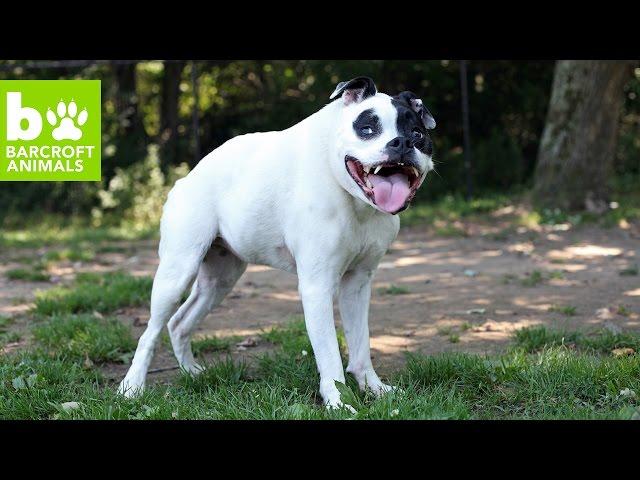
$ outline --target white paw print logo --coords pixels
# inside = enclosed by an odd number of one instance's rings
[[[86,123],[88,116],[86,107],[77,115],[77,106],[73,98],[67,106],[61,99],[56,108],[55,114],[50,108],[47,110],[46,117],[50,125],[55,126],[59,123],[59,125],[53,130],[52,135],[55,140],[79,140],[82,136],[82,131],[78,126],[82,127]]]

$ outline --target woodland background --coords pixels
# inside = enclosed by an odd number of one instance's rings
[[[422,61],[274,61],[254,61],[65,61],[0,61],[0,79],[98,79],[102,80],[103,182],[60,182],[4,183],[0,189],[0,221],[12,225],[40,215],[58,214],[91,220],[95,226],[128,220],[137,228],[156,220],[166,189],[206,154],[233,136],[247,132],[285,129],[324,106],[337,83],[363,74],[372,77],[381,91],[393,94],[407,89],[421,96],[437,120],[437,129],[432,132],[437,170],[416,200],[417,204],[448,195],[466,195],[459,60]],[[538,197],[546,206],[574,210],[588,208],[581,199],[588,194],[589,185],[578,185],[579,201],[564,201],[558,192],[564,189],[539,175],[536,187],[536,166],[543,155],[541,145],[545,124],[558,130],[547,142],[568,142],[572,151],[580,151],[579,167],[604,163],[605,171],[595,173],[597,183],[634,184],[640,171],[640,62],[485,61],[467,61],[468,100],[471,148],[471,175],[474,195],[542,190]],[[577,104],[564,107],[564,115],[548,116],[553,88]],[[615,125],[614,131],[603,133],[592,125],[599,114],[607,115],[606,123]],[[585,145],[586,154],[579,148],[589,127],[596,128],[592,141],[604,150]],[[570,72],[561,85],[554,85],[554,73],[564,65]],[[545,189],[558,193],[557,201],[545,193]],[[554,158],[559,163],[572,163],[568,158]],[[552,168],[544,168],[555,177],[562,177]],[[614,90],[613,96],[604,94],[607,87]],[[607,190],[596,194],[606,200]]]

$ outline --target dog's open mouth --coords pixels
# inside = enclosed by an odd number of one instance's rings
[[[354,157],[346,156],[345,160],[347,171],[371,201],[382,210],[391,214],[395,214],[405,209],[414,196],[420,184],[421,175],[416,167],[406,164],[396,162],[390,163],[384,163],[371,167],[366,167]]]

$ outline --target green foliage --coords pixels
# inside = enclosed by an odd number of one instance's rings
[[[4,331],[8,326],[14,323],[14,320],[10,317],[0,315],[0,332]]]
[[[146,305],[149,301],[152,284],[152,279],[148,277],[137,277],[121,272],[103,274],[83,273],[78,275],[73,285],[57,287],[46,291],[36,292],[36,296],[34,312],[42,315],[65,314],[91,312],[110,313],[122,307]]]
[[[6,271],[6,277],[10,280],[18,280],[34,282],[47,282],[50,280],[50,276],[42,271],[37,269],[33,269],[18,268]]]
[[[191,63],[150,61],[121,65],[93,65],[55,69],[34,69],[19,67],[15,61],[0,61],[7,68],[0,72],[0,79],[71,78],[100,78],[102,82],[103,183],[72,184],[64,182],[33,183],[28,185],[9,184],[0,191],[0,203],[6,207],[0,215],[19,216],[30,210],[85,215],[92,211],[99,222],[104,192],[126,198],[122,189],[129,188],[143,205],[154,203],[140,190],[119,180],[112,189],[111,180],[128,170],[126,177],[135,176],[130,167],[144,164],[146,145],[157,145],[161,168],[165,174],[186,160],[191,168],[195,165],[192,123],[193,108],[197,107],[200,122],[199,135],[202,156],[236,135],[255,131],[278,130],[291,126],[324,106],[338,82],[360,75],[371,75],[380,90],[393,95],[407,89],[418,93],[436,117],[439,125],[433,136],[439,173],[428,180],[428,188],[421,189],[418,200],[464,189],[460,124],[459,65],[457,61],[417,61],[395,60],[351,61],[299,60],[259,61],[197,61],[199,105],[194,105]],[[544,120],[553,72],[553,62],[516,62],[472,61],[469,65],[471,125],[473,129],[474,179],[480,189],[501,188],[519,181],[531,170]],[[133,201],[121,197],[121,203],[106,208],[105,214],[124,212]],[[155,173],[150,173],[143,183],[159,184]],[[144,210],[134,222],[140,224],[149,212]],[[165,87],[175,85],[175,94],[166,94]],[[509,180],[495,172],[509,172]],[[176,115],[170,115],[175,105]],[[163,197],[155,190],[154,196]]]
[[[91,226],[89,220],[77,218],[68,220],[56,215],[52,215],[45,218],[35,217],[24,221],[19,227],[0,230],[0,246],[7,248],[36,248],[54,245],[66,245],[73,249],[87,249],[88,255],[91,255],[91,249],[103,242],[152,238],[157,235],[157,225],[150,226],[146,229],[141,231],[133,231],[125,224],[114,226],[105,226],[99,227]]]
[[[117,168],[113,177],[110,181],[107,188],[98,192],[100,207],[93,208],[92,215],[94,224],[99,225],[112,214],[117,216],[119,221],[129,226],[133,232],[143,232],[151,226],[159,225],[162,208],[169,190],[178,179],[186,175],[189,169],[185,162],[171,169],[166,175],[161,168],[157,145],[151,145],[148,149],[148,154],[144,160],[134,164],[125,169]]]
[[[192,339],[192,352],[196,357],[205,353],[218,352],[222,351],[226,352],[230,351],[232,346],[240,341],[240,337],[236,336],[225,337],[207,336],[207,337]]]
[[[608,349],[625,343],[603,334],[592,339],[587,349],[568,349],[552,331],[532,330],[516,338],[535,340],[530,343],[519,341],[514,349],[500,356],[482,356],[450,353],[431,356],[409,354],[406,365],[391,381],[402,389],[379,398],[359,391],[349,375],[346,384],[338,384],[342,399],[356,408],[357,412],[324,409],[317,393],[318,374],[312,355],[301,355],[301,347],[307,347],[301,318],[263,334],[281,347],[276,353],[258,355],[255,368],[228,358],[213,362],[198,376],[182,373],[169,385],[149,385],[139,398],[127,399],[116,394],[114,384],[105,380],[94,365],[87,365],[86,358],[101,359],[119,357],[112,349],[120,345],[121,351],[130,351],[131,346],[111,331],[110,321],[86,316],[58,317],[36,327],[36,340],[42,347],[17,354],[0,356],[0,419],[384,419],[629,419],[640,415],[636,392],[640,392],[640,356],[615,357],[594,355],[598,351],[608,353]],[[86,338],[107,338],[100,347]],[[101,329],[85,336],[93,328]],[[574,335],[574,339],[591,337]]]
[[[561,305],[554,305],[548,309],[550,312],[554,312],[562,314],[565,316],[574,316],[576,313],[577,309],[575,306]]]
[[[404,380],[416,384],[417,388],[429,390],[435,387],[455,392],[473,418],[491,419],[495,418],[548,419],[628,418],[637,414],[638,404],[637,397],[623,392],[637,392],[640,387],[640,357],[602,358],[585,354],[577,354],[558,347],[546,349],[534,355],[529,355],[516,351],[497,357],[485,357],[462,354],[448,354],[433,356],[410,355],[404,375]]]
[[[620,270],[619,274],[622,276],[636,276],[639,274],[639,270],[638,265],[633,265],[633,266]]]
[[[303,351],[312,354],[312,348],[307,335],[306,327],[303,316],[294,316],[284,326],[275,326],[262,334],[262,338],[269,342],[279,346],[287,353],[299,354]]]
[[[378,295],[400,295],[409,294],[410,290],[405,286],[400,286],[392,284],[386,287],[382,287],[377,290]]]
[[[103,182],[57,182],[7,183],[0,192],[0,224],[20,223],[28,213],[60,213],[86,219],[90,214],[93,225],[112,225],[123,217],[137,233],[156,224],[167,188],[207,153],[234,136],[255,131],[278,130],[289,127],[324,106],[337,82],[360,75],[371,75],[381,91],[393,94],[409,89],[420,96],[435,115],[438,125],[433,135],[437,173],[429,174],[425,186],[418,191],[414,207],[449,194],[464,193],[466,184],[460,115],[459,61],[371,60],[358,61],[294,60],[227,60],[191,62],[177,61],[147,61],[128,64],[96,64],[66,67],[62,69],[25,67],[24,62],[1,60],[0,79],[77,78],[98,78],[102,80]],[[472,149],[472,174],[475,194],[512,189],[530,184],[548,106],[554,67],[554,61],[517,62],[472,60],[468,64],[469,96]],[[640,74],[637,68],[627,87],[615,167],[619,177],[637,177],[640,173],[638,158],[640,154]],[[621,207],[607,214],[605,221],[617,222],[621,219],[640,218],[640,201],[629,207],[619,201]],[[195,106],[191,79],[192,67],[197,75],[199,103]],[[448,236],[461,234],[454,226],[439,226],[440,234]],[[200,124],[198,133],[192,127],[194,107],[197,111]],[[194,150],[194,133],[199,134],[200,154],[196,157]],[[556,222],[554,211],[542,221]]]
[[[469,202],[460,194],[446,195],[440,199],[432,202],[427,202],[411,206],[407,211],[402,214],[401,220],[401,224],[409,226],[422,225],[432,225],[438,222],[444,222],[445,226],[440,228],[457,228],[450,222],[487,215],[500,208],[509,205],[513,203],[515,197],[502,194],[488,194],[481,197],[472,198]]]
[[[16,342],[20,341],[22,337],[20,333],[16,332],[6,332],[0,331],[0,347],[2,347],[6,345],[7,344]]]
[[[88,359],[94,362],[128,362],[136,344],[129,328],[115,318],[102,318],[86,315],[56,315],[37,325],[32,329],[35,340],[48,351],[73,360],[83,360]]]
[[[234,363],[232,359],[226,357],[226,359],[203,365],[206,369],[198,375],[193,375],[185,372],[180,376],[178,384],[188,390],[203,393],[222,387],[234,386],[240,383],[248,380],[247,373],[247,369],[245,363]]]
[[[75,261],[82,261],[87,262],[93,260],[95,257],[95,252],[89,248],[80,248],[78,245],[78,248],[70,248],[58,250],[51,250],[45,253],[42,258],[43,262]]]
[[[538,270],[534,270],[532,273],[521,280],[521,284],[524,286],[531,287],[535,286],[541,283],[544,279],[543,273]]]
[[[614,333],[608,330],[602,330],[587,334],[575,331],[571,332],[549,329],[541,326],[539,327],[529,327],[516,331],[514,338],[517,347],[522,349],[527,352],[535,352],[551,346],[572,345],[580,349],[595,353],[603,353],[608,354],[613,350],[619,348],[631,348],[637,351],[640,349],[640,336],[630,333]]]

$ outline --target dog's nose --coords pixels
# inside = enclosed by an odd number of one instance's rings
[[[412,141],[409,138],[400,136],[393,139],[387,143],[386,147],[389,153],[399,155],[401,156],[411,151],[413,147]]]

